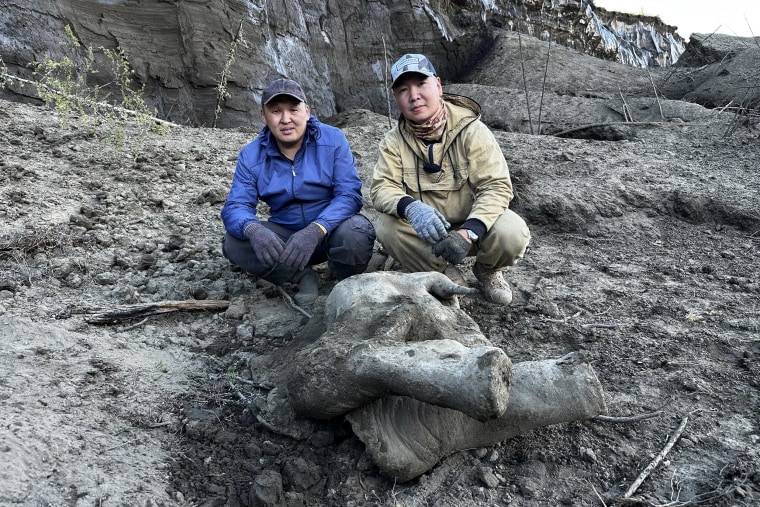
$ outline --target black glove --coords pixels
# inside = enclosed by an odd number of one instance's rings
[[[274,266],[279,260],[281,254],[285,247],[285,243],[272,231],[260,223],[256,222],[252,222],[245,229],[244,234],[248,239],[259,262],[270,268]]]
[[[280,262],[284,265],[290,267],[299,271],[304,269],[319,243],[325,235],[322,230],[317,224],[312,222],[305,228],[297,232],[290,237],[280,258]]]
[[[430,244],[434,243],[441,240],[445,237],[446,230],[450,225],[439,211],[420,201],[415,200],[406,208],[405,215],[420,238]]]
[[[441,240],[433,245],[433,253],[437,256],[442,257],[452,264],[461,264],[469,252],[472,246],[458,231],[451,231]]]

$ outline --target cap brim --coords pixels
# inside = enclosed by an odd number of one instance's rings
[[[303,102],[305,101],[301,98],[295,95],[286,92],[282,92],[274,95],[271,97],[265,102],[262,104],[264,105],[268,104],[278,97],[282,97],[284,96],[289,97],[298,101],[299,102]]]
[[[406,75],[411,74],[417,74],[422,75],[426,77],[433,77],[436,75],[433,73],[417,70],[407,70],[398,75],[393,81],[391,86],[393,87],[399,79]]]

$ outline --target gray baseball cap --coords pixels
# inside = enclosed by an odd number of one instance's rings
[[[418,73],[429,77],[436,76],[436,72],[432,64],[424,55],[418,54],[405,54],[395,62],[391,68],[392,86],[393,87],[398,79],[398,78],[407,73]]]
[[[287,95],[296,99],[302,102],[306,102],[306,96],[299,84],[291,80],[282,78],[273,81],[268,85],[267,85],[262,94],[261,103],[262,107],[272,101],[276,97],[282,95]]]

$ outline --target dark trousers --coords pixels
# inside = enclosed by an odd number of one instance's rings
[[[322,239],[308,262],[309,266],[327,261],[333,275],[339,279],[363,272],[366,268],[372,255],[375,239],[374,226],[364,215],[356,214],[343,222],[334,230]],[[248,240],[241,240],[225,233],[222,249],[224,256],[233,263],[252,275],[279,285],[286,282],[297,281],[302,273],[278,264],[272,268],[259,262],[251,244]],[[297,231],[289,229],[275,223],[267,221],[261,224],[274,232],[285,242]]]

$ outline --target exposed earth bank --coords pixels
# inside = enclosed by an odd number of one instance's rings
[[[511,169],[517,195],[512,207],[530,224],[534,239],[523,261],[507,273],[516,298],[508,308],[488,304],[473,296],[460,301],[490,341],[501,346],[514,363],[582,352],[599,375],[611,417],[634,416],[660,410],[658,417],[632,422],[591,421],[543,428],[493,446],[454,453],[420,478],[401,484],[379,473],[346,421],[314,422],[310,432],[295,438],[276,433],[267,422],[267,397],[272,388],[252,364],[292,343],[310,321],[274,288],[233,269],[221,256],[219,210],[228,188],[238,151],[257,131],[175,128],[166,136],[130,133],[121,152],[105,142],[103,128],[74,120],[63,123],[46,108],[0,101],[0,332],[0,403],[2,407],[0,501],[4,505],[322,505],[326,506],[417,505],[613,505],[683,425],[679,439],[632,495],[645,505],[754,505],[760,500],[760,292],[759,135],[752,122],[738,123],[729,111],[694,111],[694,103],[657,121],[615,125],[613,140],[559,138],[498,130],[496,134]],[[368,181],[388,119],[360,109],[330,121],[346,131],[364,181]],[[96,315],[131,304],[188,300],[213,302],[219,306],[96,323]],[[318,302],[310,311],[317,317],[334,283],[325,267]],[[398,269],[388,261],[377,269]],[[364,211],[374,216],[368,199]]]

